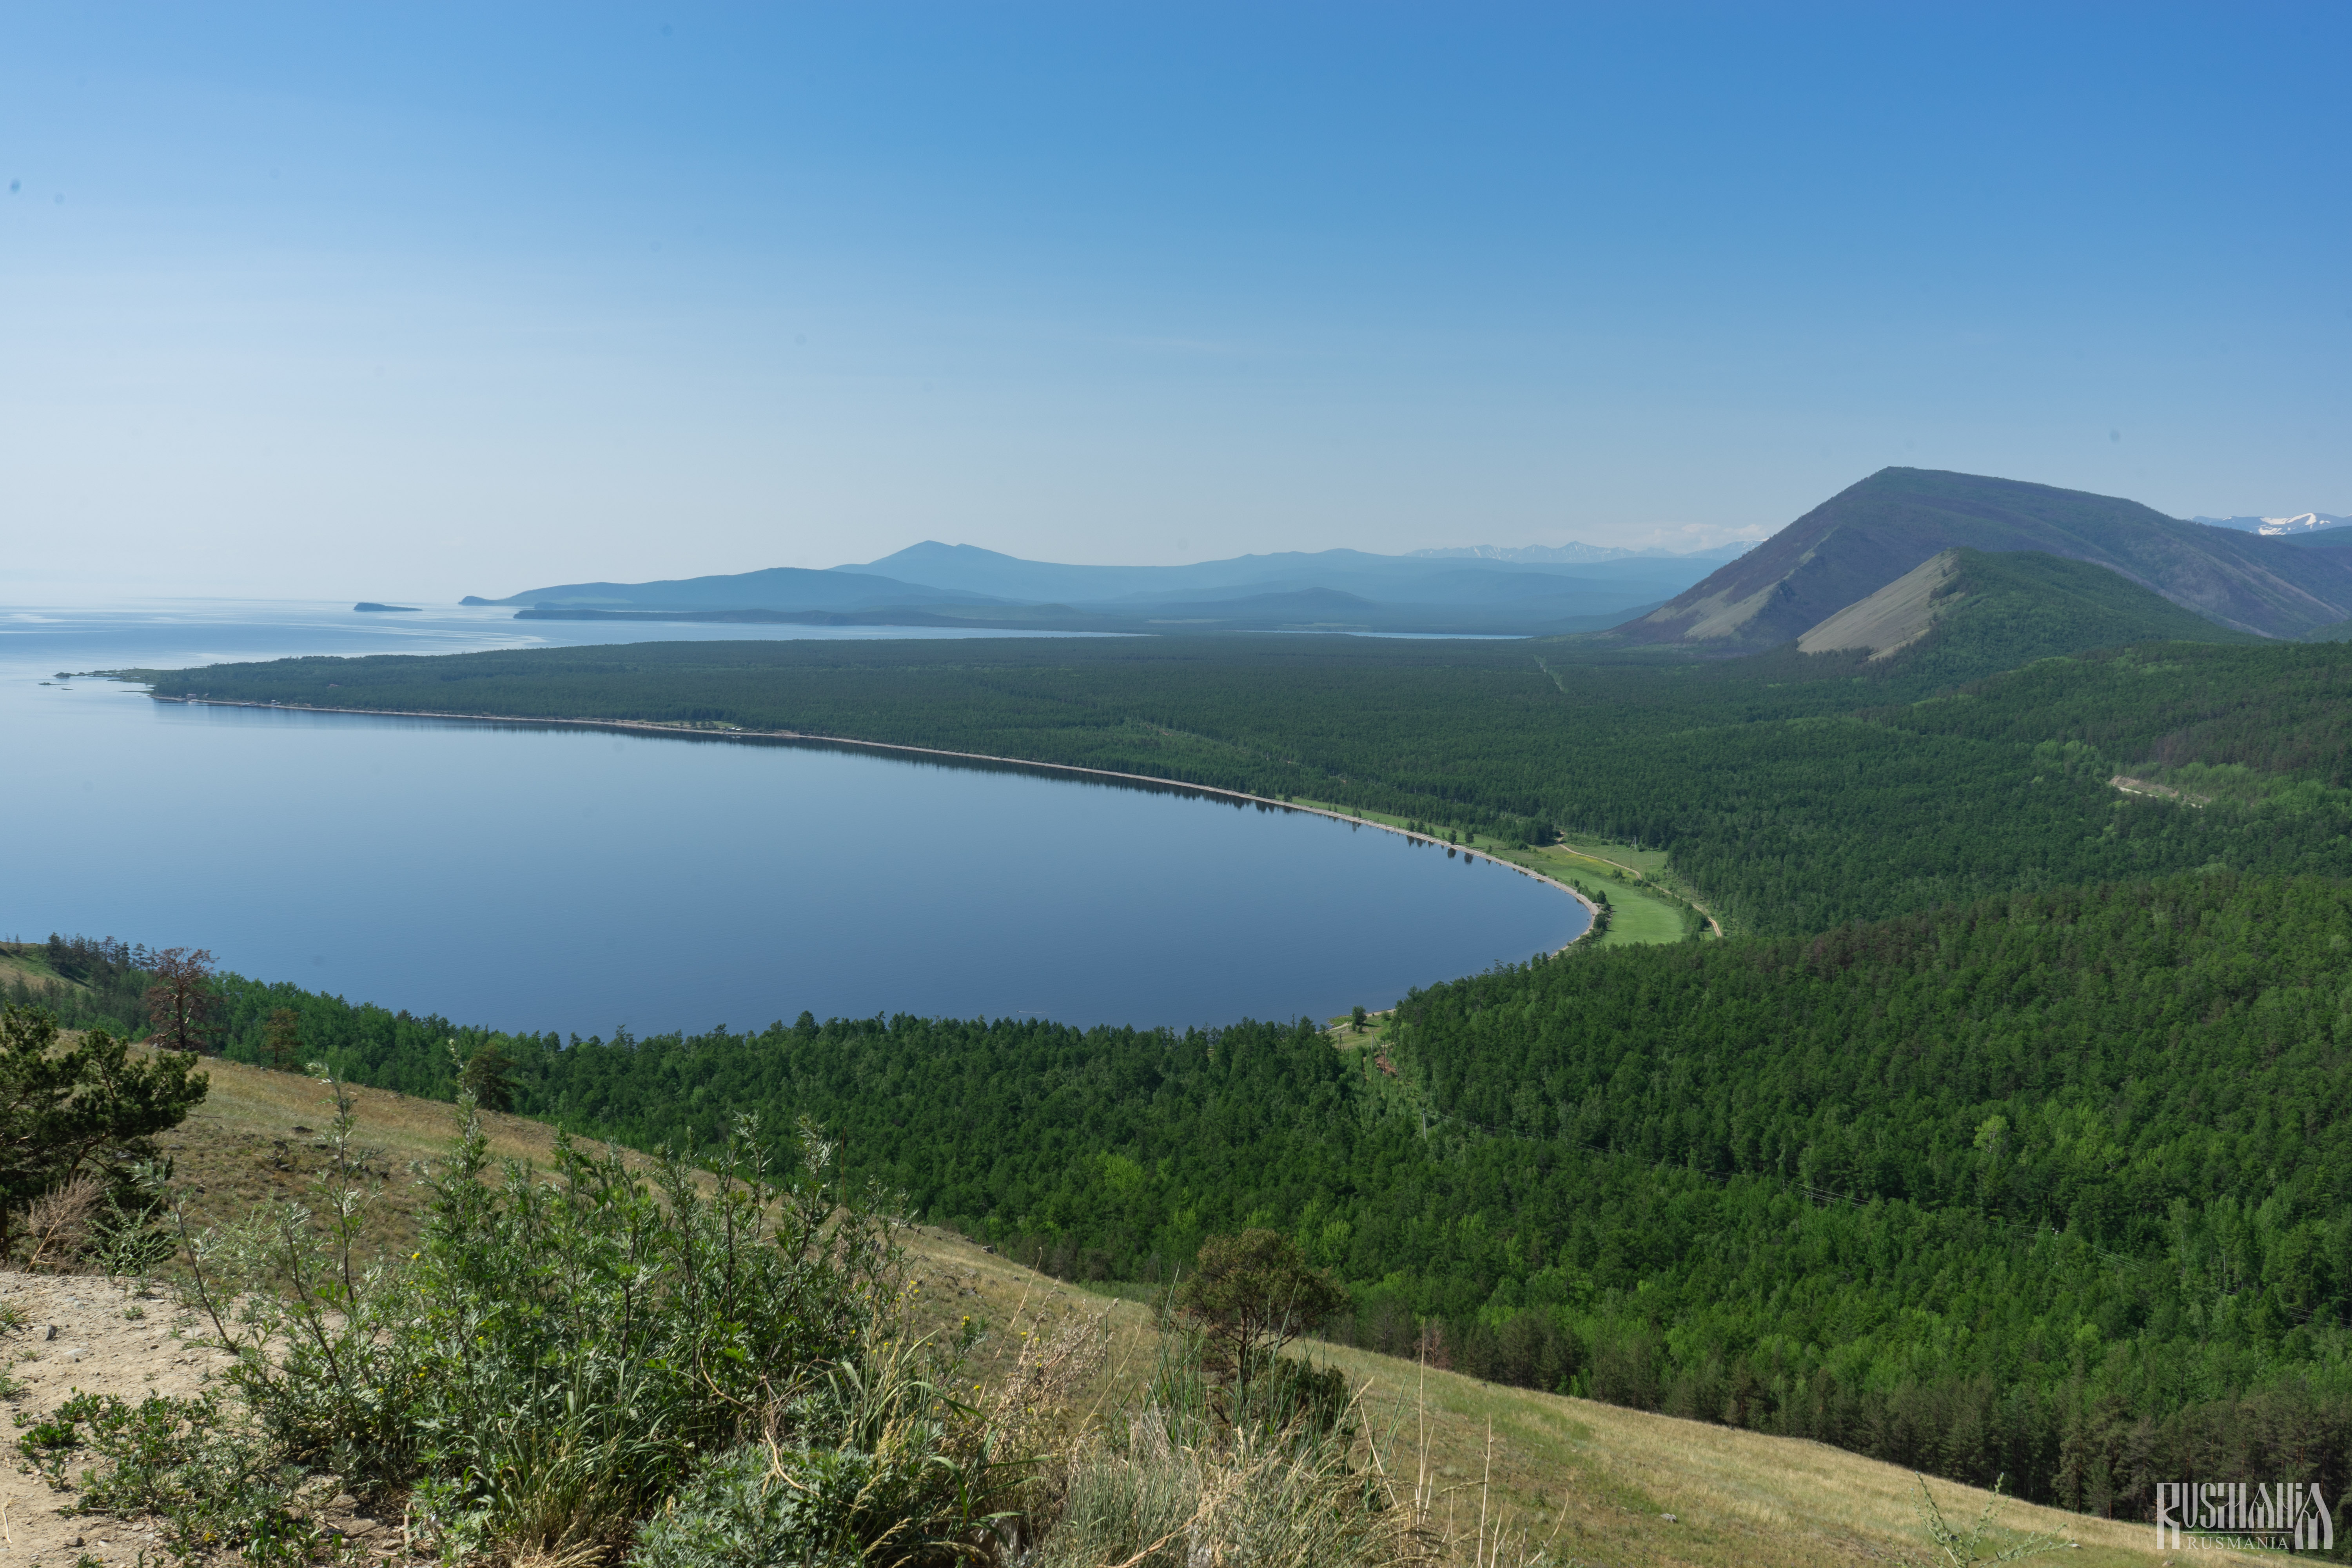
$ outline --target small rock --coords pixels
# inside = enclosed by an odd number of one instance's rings
[[[57,1339],[59,1331],[58,1326],[55,1324],[48,1324],[44,1336],[45,1341],[53,1341]]]

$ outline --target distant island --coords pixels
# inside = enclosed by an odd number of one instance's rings
[[[353,605],[353,611],[361,613],[421,613],[420,607],[382,604],[373,602],[359,602]]]

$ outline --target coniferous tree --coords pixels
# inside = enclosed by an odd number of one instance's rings
[[[1287,1342],[1324,1322],[1349,1304],[1346,1291],[1324,1273],[1309,1267],[1297,1243],[1286,1235],[1255,1227],[1237,1237],[1211,1237],[1201,1245],[1196,1272],[1179,1288],[1178,1299],[1181,1309],[1204,1330],[1213,1362],[1234,1379],[1239,1399],[1245,1400],[1251,1378],[1264,1372]]]
[[[302,1061],[302,1043],[299,1015],[291,1007],[281,1006],[273,1010],[265,1021],[261,1051],[264,1065],[279,1071],[294,1070]]]
[[[89,1030],[69,1047],[59,1050],[56,1020],[46,1010],[0,1006],[0,1261],[11,1255],[16,1216],[35,1200],[88,1171],[118,1175],[134,1163],[154,1155],[152,1136],[179,1124],[205,1093],[209,1083],[186,1053],[163,1053],[142,1059],[131,1058],[125,1043],[104,1030]]]

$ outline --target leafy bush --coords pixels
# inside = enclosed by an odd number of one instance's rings
[[[895,1489],[865,1492],[873,1510],[919,1506],[953,1519],[982,1492],[960,1415],[905,1365],[877,1366],[897,1291],[898,1258],[878,1205],[849,1202],[831,1174],[832,1149],[805,1129],[797,1175],[772,1179],[748,1121],[704,1174],[676,1154],[642,1176],[614,1150],[593,1152],[561,1138],[548,1172],[509,1163],[495,1173],[469,1100],[453,1160],[437,1174],[424,1244],[409,1260],[363,1267],[356,1249],[371,1191],[359,1176],[349,1093],[329,1079],[337,1104],[320,1214],[295,1204],[210,1234],[182,1225],[193,1301],[236,1358],[229,1376],[273,1456],[379,1496],[403,1491],[447,1550],[559,1552],[617,1545],[688,1478],[718,1476],[704,1462],[757,1433],[782,1431],[805,1447],[838,1447],[863,1418],[878,1441],[861,1450]],[[915,1456],[914,1485],[892,1470],[902,1452]]]
[[[257,1431],[225,1404],[217,1391],[190,1400],[151,1394],[136,1405],[114,1396],[80,1393],[18,1438],[19,1454],[55,1488],[66,1490],[73,1460],[92,1461],[80,1471],[79,1509],[89,1512],[154,1516],[163,1523],[165,1545],[184,1561],[201,1560],[226,1540],[238,1540],[257,1560],[267,1560],[270,1544],[294,1546],[313,1535],[287,1508],[300,1474],[277,1464]]]
[[[713,1568],[713,1564],[844,1568],[862,1562],[866,1539],[876,1532],[867,1498],[875,1489],[877,1466],[873,1455],[806,1446],[751,1445],[731,1449],[705,1464],[666,1512],[647,1526],[633,1561],[643,1568]]]
[[[961,1339],[947,1344],[906,1336],[903,1322],[887,1313],[872,1320],[857,1354],[835,1364],[821,1384],[768,1408],[762,1438],[722,1452],[702,1464],[661,1514],[644,1527],[633,1561],[655,1568],[698,1568],[702,1565],[864,1563],[875,1568],[940,1568],[971,1560],[1011,1510],[989,1511],[998,1499],[1009,1500],[1022,1460],[1029,1424],[1024,1417],[1040,1391],[1045,1346],[1026,1348],[995,1402],[984,1411],[950,1394],[976,1331],[968,1321]]]

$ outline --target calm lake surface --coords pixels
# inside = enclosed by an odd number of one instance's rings
[[[515,623],[507,610],[358,616],[343,605],[194,602],[95,612],[0,609],[0,694],[13,812],[0,888],[0,935],[37,939],[52,931],[212,949],[224,968],[469,1024],[591,1034],[757,1027],[799,1015],[1043,1016],[1076,1024],[1193,1025],[1388,1006],[1408,989],[1559,947],[1584,929],[1580,903],[1517,872],[1311,816],[1022,770],[977,769],[824,746],[626,736],[593,731],[181,706],[103,679],[58,681],[55,672],[326,654],[433,653],[545,643],[943,635],[930,630]]]

